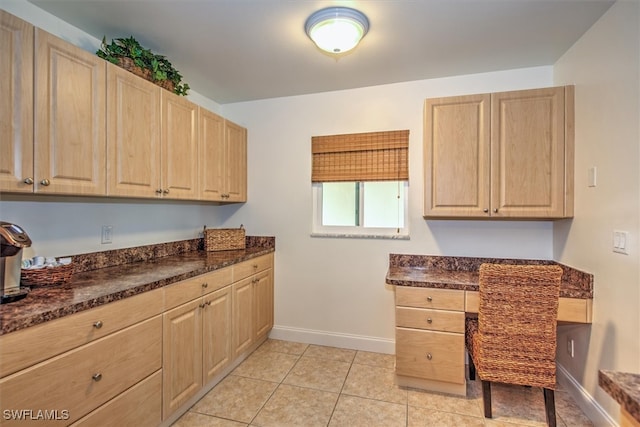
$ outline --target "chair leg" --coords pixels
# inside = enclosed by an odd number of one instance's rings
[[[476,370],[475,365],[471,356],[469,354],[469,378],[471,381],[475,381],[476,379]]]
[[[482,391],[483,395],[484,413],[484,418],[492,418],[491,399],[491,383],[488,381],[482,380]]]
[[[556,427],[556,420],[555,405],[554,390],[545,388],[543,390],[544,394],[545,408],[547,423],[548,427]]]

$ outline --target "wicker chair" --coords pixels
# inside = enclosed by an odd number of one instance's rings
[[[543,388],[547,422],[550,427],[556,427],[554,392],[556,383],[556,323],[562,270],[559,266],[482,264],[480,268],[480,297],[478,318],[466,318],[466,346],[470,356],[470,379],[475,380],[476,370],[482,384],[485,418],[492,418],[491,401],[491,382],[539,387]]]

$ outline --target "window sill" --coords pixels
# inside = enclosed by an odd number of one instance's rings
[[[403,234],[384,235],[374,234],[361,234],[339,233],[311,233],[310,236],[314,238],[351,238],[372,239],[395,240],[410,240],[410,236]]]

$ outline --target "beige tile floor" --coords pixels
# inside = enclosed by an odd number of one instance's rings
[[[344,427],[485,426],[492,427],[545,426],[543,395],[541,389],[498,385],[493,385],[493,419],[487,421],[482,414],[482,400],[479,382],[470,381],[466,398],[402,388],[394,384],[394,356],[383,354],[275,340],[269,339],[176,422],[173,427],[200,426],[233,427],[251,426],[272,427],[312,427],[317,426]],[[581,411],[566,391],[560,389],[555,391],[558,427],[593,426]]]

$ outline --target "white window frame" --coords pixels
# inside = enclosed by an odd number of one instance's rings
[[[326,226],[322,225],[322,183],[312,183],[313,214],[312,223],[312,237],[339,237],[399,239],[409,240],[409,185],[408,181],[403,181],[404,201],[404,227],[399,229],[397,228],[381,228],[365,227],[361,225],[355,226]],[[360,217],[362,220],[364,199],[362,196],[359,201],[360,204],[359,209]]]

